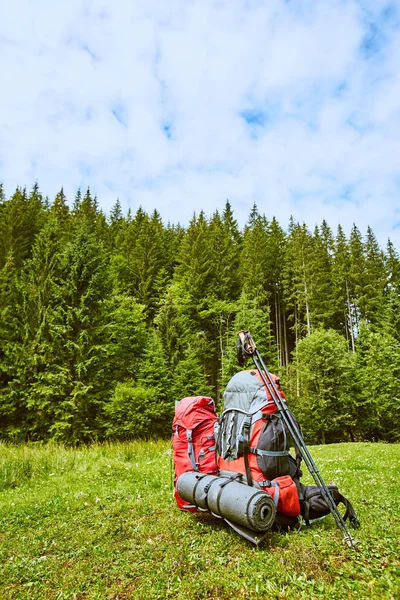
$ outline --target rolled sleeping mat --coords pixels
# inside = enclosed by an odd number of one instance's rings
[[[274,502],[271,496],[259,489],[251,487],[229,478],[203,474],[193,471],[182,474],[177,481],[177,492],[185,500],[195,505],[202,510],[207,510],[216,516],[218,516],[256,532],[265,532],[271,528],[275,520],[276,510]]]

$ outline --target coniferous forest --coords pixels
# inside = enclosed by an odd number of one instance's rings
[[[149,215],[140,207],[135,214],[123,214],[119,201],[106,216],[89,190],[68,203],[62,189],[52,201],[42,196],[37,184],[31,191],[19,189],[8,199],[0,185],[0,429],[2,440],[21,441],[55,440],[69,444],[98,440],[170,435],[175,400],[192,395],[212,395],[220,408],[224,386],[237,369],[235,347],[238,330],[249,328],[269,369],[280,375],[283,388],[309,443],[363,440],[400,441],[400,256],[391,242],[381,249],[371,228],[361,233],[355,224],[348,236],[340,226],[334,232],[325,221],[311,231],[306,224],[291,221],[283,226],[254,207],[241,231],[228,201],[222,214],[195,214],[187,227],[164,222],[156,211]]]

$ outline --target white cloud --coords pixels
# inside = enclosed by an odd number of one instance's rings
[[[20,0],[0,8],[0,61],[3,89],[0,99],[0,178],[9,196],[17,185],[31,186],[37,178],[43,192],[53,198],[62,185],[72,201],[78,187],[89,186],[107,211],[119,196],[124,208],[142,206],[150,212],[156,207],[166,221],[187,223],[194,211],[204,210],[209,216],[229,198],[242,226],[255,200],[268,217],[276,216],[285,228],[291,215],[313,227],[325,218],[334,230],[340,222],[348,233],[354,221],[364,233],[369,223],[383,245],[389,235],[399,246],[400,232],[396,229],[399,188],[400,78],[398,70],[400,50],[396,9],[382,1],[330,0],[326,2],[266,0],[172,0],[166,4],[153,0],[120,1],[114,5],[100,1],[72,0],[68,3]],[[246,115],[260,115],[259,124],[246,123]]]

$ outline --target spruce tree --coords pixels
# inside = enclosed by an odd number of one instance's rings
[[[56,196],[50,208],[49,213],[51,217],[54,217],[55,221],[59,224],[60,228],[60,234],[64,235],[67,234],[69,235],[71,228],[71,217],[69,208],[65,194],[62,187],[60,191]]]
[[[388,239],[385,256],[385,261],[386,283],[384,292],[383,309],[384,311],[382,327],[386,331],[392,335],[398,340],[400,340],[400,257],[392,242]]]
[[[339,224],[334,246],[334,257],[332,265],[332,294],[334,305],[334,317],[335,329],[344,334],[353,352],[355,351],[356,306],[355,307],[353,287],[351,279],[351,265],[350,248],[342,227]]]
[[[283,280],[284,298],[286,306],[289,311],[289,322],[292,333],[292,341],[291,350],[304,335],[310,335],[312,330],[311,311],[310,301],[311,297],[311,276],[310,276],[312,264],[311,257],[311,249],[312,241],[311,236],[305,224],[301,225],[291,219],[289,226],[289,230],[285,250],[284,266],[282,276]]]
[[[389,333],[384,331],[374,331],[368,324],[362,323],[357,342],[355,383],[357,384],[357,404],[356,408],[357,426],[357,438],[363,440],[396,442],[400,441],[400,411],[399,404],[396,400],[400,394],[400,342]]]
[[[24,438],[24,431],[27,414],[27,410],[21,390],[21,377],[24,373],[23,362],[21,358],[21,350],[23,342],[24,324],[21,314],[22,299],[19,282],[19,274],[16,268],[12,253],[10,253],[4,265],[0,270],[0,407],[1,437],[15,441],[19,441]]]
[[[55,411],[54,423],[50,428],[50,433],[54,438],[70,442],[94,439],[100,434],[100,425],[102,404],[110,391],[105,384],[108,378],[107,370],[106,301],[112,291],[108,267],[108,258],[103,246],[97,240],[93,232],[91,221],[84,220],[77,228],[72,240],[67,245],[62,255],[60,285],[57,293],[59,305],[63,343],[57,354],[64,380]]]
[[[329,330],[334,324],[334,304],[332,276],[332,251],[333,241],[331,232],[326,223],[324,221],[320,229],[316,226],[312,237],[310,251],[310,259],[311,263],[310,272],[310,318],[315,328],[322,327]]]
[[[18,270],[22,267],[24,260],[30,257],[35,238],[43,225],[45,220],[45,210],[43,200],[38,188],[36,183],[29,197],[25,189],[17,189],[12,197],[7,201],[2,201],[0,213],[0,268],[4,265],[7,260],[8,255],[12,254],[15,266]]]
[[[287,331],[287,318],[285,304],[283,294],[283,283],[282,276],[286,246],[286,235],[274,216],[269,226],[266,250],[266,263],[267,285],[268,295],[270,299],[271,313],[271,328],[274,333],[279,366],[287,366],[289,362]]]
[[[265,217],[259,214],[257,206],[254,205],[244,230],[240,269],[240,278],[242,285],[242,289],[248,297],[253,297],[259,307],[264,307],[269,306],[270,297],[268,287],[268,229],[269,225]]]
[[[350,294],[354,297],[356,309],[355,314],[355,326],[357,333],[362,322],[367,320],[367,306],[366,289],[368,284],[368,280],[366,268],[364,245],[360,231],[354,223],[349,239],[350,259],[350,274],[349,278],[350,288]]]
[[[19,377],[21,396],[28,411],[28,416],[24,424],[25,435],[32,439],[42,439],[50,437],[50,427],[54,425],[57,403],[63,399],[65,376],[65,365],[59,360],[63,354],[64,341],[61,306],[59,292],[61,283],[61,260],[63,248],[63,237],[64,231],[55,216],[51,216],[48,222],[37,237],[33,249],[32,258],[25,263],[20,283],[23,300],[20,309],[21,319],[24,325],[23,341],[20,345],[20,359],[21,371]]]
[[[356,408],[352,391],[355,376],[354,357],[349,351],[346,341],[343,336],[333,330],[316,329],[311,335],[299,341],[296,348],[295,359],[295,365],[300,383],[300,393],[297,401],[296,412],[304,430],[306,439],[312,443],[323,443],[339,440],[344,441],[354,438],[354,434],[356,419]]]
[[[238,332],[242,330],[248,330],[250,331],[265,362],[269,370],[275,373],[280,373],[276,349],[275,340],[271,333],[269,311],[265,308],[259,306],[256,298],[249,296],[243,291],[237,303],[236,312],[235,317],[230,328],[228,341],[224,358],[223,369],[223,378],[222,383],[224,387],[229,380],[240,368],[237,361],[236,346],[238,338]],[[248,365],[243,365],[245,369],[251,368],[251,361]]]
[[[387,274],[385,264],[384,253],[380,248],[374,233],[370,227],[368,227],[365,243],[365,259],[366,279],[364,292],[366,307],[366,315],[369,322],[376,327],[380,329],[383,324],[385,311],[384,310],[384,295],[387,282]]]

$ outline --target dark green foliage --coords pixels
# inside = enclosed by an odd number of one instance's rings
[[[385,440],[397,443],[400,439],[399,425],[400,421],[400,405],[398,400],[400,396],[400,342],[388,333],[379,331],[375,332],[369,327],[364,326],[361,330],[357,344],[356,361],[356,376],[355,380],[358,387],[357,400],[357,434],[360,439],[376,440]]]
[[[21,369],[21,350],[24,326],[18,310],[22,303],[22,299],[19,287],[18,271],[11,254],[0,272],[0,420],[2,427],[2,433],[4,437],[13,438],[18,438],[26,416],[26,408],[19,393]]]
[[[104,338],[107,350],[107,371],[105,375],[106,380],[113,386],[126,378],[134,377],[142,364],[143,352],[147,342],[147,332],[144,314],[144,307],[129,295],[121,295],[112,294],[104,304],[105,318]]]
[[[242,330],[250,330],[266,365],[274,372],[278,372],[277,350],[274,338],[271,334],[269,313],[268,309],[263,308],[258,305],[256,299],[248,296],[243,292],[236,306],[236,313],[231,327],[229,331],[230,335],[228,341],[223,366],[223,386],[225,387],[230,378],[240,369],[238,365],[236,349],[237,333]],[[250,359],[243,367],[243,369],[252,369],[252,363]]]
[[[279,367],[289,364],[286,316],[282,272],[286,247],[286,235],[274,216],[270,224],[268,232],[268,238],[266,250],[268,255],[266,268],[268,275],[267,287],[269,294],[269,312],[271,325],[271,329],[274,334],[278,358]]]
[[[24,260],[30,257],[35,237],[42,227],[44,221],[45,205],[36,183],[31,193],[28,197],[26,190],[17,189],[11,199],[6,202],[3,200],[0,204],[0,268],[3,267],[8,257],[12,255],[15,266],[18,269],[22,267]]]
[[[150,218],[140,207],[133,220],[123,223],[118,215],[118,207],[114,208],[111,224],[112,242],[115,247],[112,262],[116,289],[134,296],[144,307],[148,323],[153,321],[163,287],[168,279],[168,264],[163,225],[159,214],[155,211]]]
[[[283,268],[283,284],[285,305],[289,312],[289,316],[288,320],[292,334],[292,347],[297,344],[298,340],[303,336],[311,333],[313,325],[311,318],[311,305],[310,301],[312,276],[312,237],[305,224],[301,225],[295,222],[291,219],[287,240]]]
[[[309,336],[298,342],[295,355],[295,366],[299,380],[300,393],[296,405],[296,415],[302,425],[307,440],[312,443],[324,443],[328,441],[344,441],[350,439],[353,434],[356,408],[352,392],[355,373],[354,364],[354,356],[350,353],[346,341],[342,335],[332,330],[317,329]]]
[[[383,321],[382,325],[386,331],[390,332],[397,340],[400,340],[400,257],[393,245],[389,240],[385,257],[385,264],[386,282],[383,301],[382,305]]]
[[[354,339],[355,331],[355,309],[353,289],[350,282],[351,272],[351,266],[350,251],[348,242],[342,228],[339,225],[334,245],[334,259],[332,265],[332,297],[334,309],[334,317],[335,329],[342,332],[348,341],[352,350],[355,351],[355,343]]]
[[[1,436],[6,439],[55,439],[72,444],[103,438],[164,435],[172,416],[175,401],[189,395],[212,395],[219,403],[228,380],[238,369],[234,350],[239,329],[250,329],[269,369],[281,375],[289,400],[295,403],[310,440],[362,439],[399,440],[399,416],[396,411],[400,362],[400,257],[390,240],[384,253],[369,227],[364,237],[355,225],[347,238],[340,225],[335,238],[325,220],[313,230],[291,219],[286,232],[273,216],[264,216],[254,204],[244,231],[240,231],[228,200],[222,213],[194,215],[188,226],[165,224],[156,210],[150,215],[141,207],[125,216],[117,199],[107,219],[89,189],[83,194],[78,190],[71,208],[61,187],[53,202],[43,199],[36,183],[30,192],[18,188],[8,200],[0,184],[0,414]]]
[[[311,259],[312,263],[310,288],[311,322],[317,328],[331,328],[334,324],[334,300],[332,292],[333,284],[332,272],[333,254],[333,238],[330,229],[324,221],[321,227],[321,231],[317,226],[315,229],[311,246]]]
[[[194,336],[192,341],[189,341],[180,361],[172,372],[171,391],[171,395],[174,401],[178,401],[184,397],[202,395],[209,396],[214,395],[210,384],[207,379],[206,373],[203,365],[205,360],[202,355],[206,349],[204,342],[199,335],[197,340]]]
[[[269,258],[268,247],[268,223],[264,216],[260,215],[255,204],[250,215],[249,221],[245,228],[243,235],[243,246],[241,260],[240,272],[242,288],[248,297],[254,297],[259,306],[265,306],[269,297],[267,285],[269,272],[267,267]]]
[[[158,388],[126,382],[118,384],[110,401],[103,407],[107,424],[106,433],[111,438],[124,439],[150,437],[168,437],[170,433],[170,425],[173,414],[173,410],[167,410],[164,404],[160,401]]]

